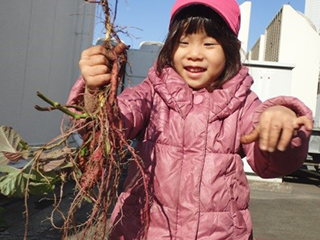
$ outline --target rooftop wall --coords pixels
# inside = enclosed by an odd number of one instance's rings
[[[286,62],[295,64],[295,68],[293,70],[291,92],[292,95],[297,97],[304,101],[312,110],[314,114],[316,109],[317,93],[319,71],[320,59],[320,37],[308,20],[304,15],[296,11],[290,5],[284,5],[283,10],[279,56],[279,62]]]
[[[283,95],[284,93],[300,98],[312,110],[315,117],[316,113],[316,107],[320,108],[319,104],[317,104],[317,94],[319,74],[320,58],[320,37],[308,18],[303,14],[295,10],[289,5],[284,5],[283,7],[270,23],[266,29],[264,39],[259,40],[255,46],[251,50],[249,56],[251,60],[270,61],[294,65],[294,69],[292,71],[292,80],[289,86],[282,86]],[[279,85],[271,86],[278,90]],[[266,55],[262,57],[261,51]]]
[[[82,50],[88,47],[92,41],[92,33],[94,22],[95,5],[86,3],[82,0],[12,0],[0,2],[0,80],[1,84],[0,93],[0,125],[10,126],[17,130],[28,143],[33,144],[43,143],[59,135],[62,114],[58,111],[50,112],[39,112],[34,109],[34,105],[48,106],[36,96],[36,92],[40,91],[53,100],[65,103],[69,92],[75,80],[79,76],[78,63]]]

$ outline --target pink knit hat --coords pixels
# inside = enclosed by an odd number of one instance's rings
[[[178,11],[187,6],[194,4],[202,4],[207,6],[211,8],[216,12],[224,19],[231,29],[236,35],[237,36],[239,32],[240,24],[240,9],[238,3],[234,0],[176,0],[176,1],[172,8],[171,13],[170,22],[172,21],[173,17]]]

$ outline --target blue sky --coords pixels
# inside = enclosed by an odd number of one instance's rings
[[[139,44],[143,41],[158,41],[163,42],[166,36],[167,32],[171,8],[175,1],[176,0],[118,0],[118,9],[116,21],[115,23],[131,35],[123,34],[118,33],[122,40],[133,48],[139,48]],[[266,27],[281,8],[283,4],[290,4],[296,11],[304,12],[305,2],[304,0],[251,0],[252,4],[251,13],[251,19],[249,37],[249,47],[250,49],[262,33],[264,33]],[[99,37],[104,37],[104,28],[102,23],[100,22],[104,20],[100,10],[96,15],[103,18],[96,22],[94,34],[94,41]],[[110,0],[109,3],[112,9],[113,8],[116,0]],[[237,0],[240,5],[246,0]]]

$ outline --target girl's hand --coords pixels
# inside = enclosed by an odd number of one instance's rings
[[[276,148],[278,151],[284,151],[290,142],[295,133],[301,126],[305,126],[306,130],[312,131],[312,120],[304,116],[297,118],[294,112],[288,108],[281,106],[273,106],[264,111],[261,115],[259,122],[257,126],[252,132],[247,135],[241,137],[241,143],[247,144],[255,141],[259,139],[259,146],[262,151],[274,152]]]
[[[86,82],[87,88],[93,90],[110,82],[111,74],[110,75],[111,68],[111,64],[115,57],[111,51],[102,46],[98,45],[89,48],[83,51],[79,63],[81,74]]]

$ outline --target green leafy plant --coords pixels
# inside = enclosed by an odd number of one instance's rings
[[[73,164],[70,160],[72,153],[71,149],[66,147],[56,149],[51,151],[45,150],[52,147],[45,146],[47,147],[32,148],[27,144],[15,130],[10,127],[0,125],[0,193],[9,197],[23,197],[27,194],[37,195],[38,194],[46,194],[53,191],[57,182],[62,180],[61,177],[61,173],[67,168],[72,168]],[[12,164],[22,160],[26,161],[23,167],[19,168],[12,166]]]

